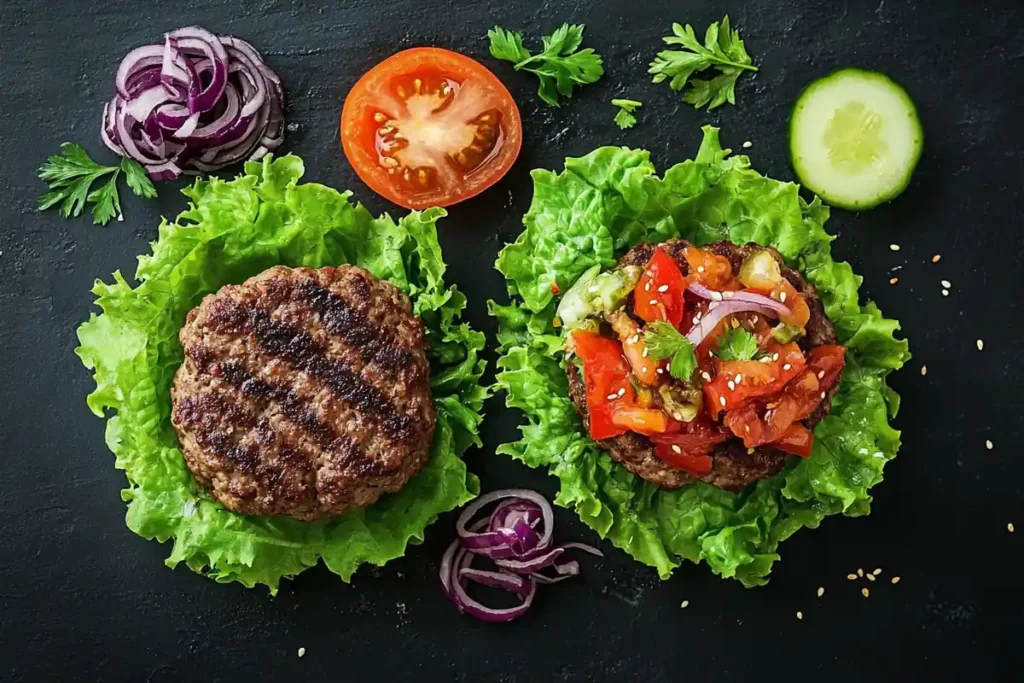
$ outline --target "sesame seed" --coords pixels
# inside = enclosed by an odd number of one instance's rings
[[[742,374],[737,374],[734,380],[737,385],[741,383],[742,379]]]
[[[618,398],[618,394],[614,393],[607,395],[607,400],[614,400]]]
[[[818,379],[822,379],[824,376],[824,371],[819,371],[817,375]]]
[[[687,600],[683,600],[680,606],[685,609],[689,605],[689,601]]]
[[[777,361],[779,358],[779,353],[775,352],[777,353],[773,353],[772,358],[773,361]]]
[[[920,373],[923,376],[927,375],[927,366],[922,365]]]
[[[936,254],[932,257],[931,262],[934,263],[938,263],[941,259],[941,254]]]
[[[1010,533],[1014,533],[1015,530],[1012,522],[1007,524],[1007,529]]]
[[[786,292],[784,291],[779,294],[779,298],[780,302],[785,302],[786,298]]]
[[[728,387],[731,391],[735,391],[735,383],[731,380],[726,383]]]
[[[993,442],[991,440],[987,440],[986,439],[985,444],[987,450],[993,450],[994,446]]]
[[[868,574],[864,577],[868,580],[872,582],[873,582],[877,579],[876,578],[873,574]]]
[[[792,366],[790,366],[792,365],[787,363],[783,365],[783,370],[786,371],[790,370]]]
[[[894,585],[899,583],[900,581],[900,577],[898,576],[893,576],[890,583]]]
[[[817,595],[819,598],[823,596],[825,592],[825,590],[822,586],[817,589]]]
[[[796,616],[798,620],[802,620],[803,618],[803,614],[801,611],[797,611],[796,614]]]
[[[857,574],[859,577],[863,577],[865,574],[862,568],[858,568],[857,570]]]
[[[944,297],[948,297],[949,295],[949,290],[945,289],[942,290],[942,294]]]
[[[626,390],[624,389],[626,388],[620,388],[617,393],[618,396],[624,396]]]
[[[940,283],[943,287],[948,289],[952,287],[950,281],[946,280],[942,280]]]
[[[976,343],[977,349],[980,351],[982,351],[984,347],[984,343],[982,339],[978,339]]]
[[[712,380],[711,375],[706,371],[705,371],[701,373],[702,378],[706,381],[709,382]]]
[[[693,317],[692,322],[695,325],[699,323],[700,318],[699,313],[698,315]]]
[[[632,344],[636,344],[639,340],[639,336],[638,334],[634,334],[627,339],[628,343]]]
[[[720,399],[720,404],[724,407],[726,404],[726,400],[724,396],[721,396]]]
[[[681,452],[681,449],[679,445],[673,443],[672,447],[672,451],[678,454],[682,453]]]
[[[856,574],[852,573],[851,573],[847,575],[847,579],[853,581],[851,580],[855,580],[858,578]]]
[[[642,357],[646,358],[649,354],[649,349],[645,347],[642,352]]]
[[[742,143],[742,147],[744,148],[748,148],[752,147],[753,143],[751,141],[747,140]]]
[[[869,588],[865,587],[866,588],[862,588],[861,593],[863,597],[868,598],[870,594]]]
[[[882,574],[882,570],[881,568],[877,568],[871,573],[875,576]]]
[[[297,651],[297,656],[300,658],[305,656],[306,650],[304,647],[300,647]]]
[[[731,327],[734,329],[738,329],[740,326],[739,320],[733,319],[731,323]]]
[[[644,290],[649,292],[651,287],[651,282],[649,281],[645,283]]]
[[[668,285],[662,285],[657,288],[657,291],[662,293],[667,292],[669,288]]]
[[[820,393],[821,399],[825,399],[827,394],[824,391]]]
[[[641,369],[641,374],[646,373],[648,372],[648,368],[645,366],[644,365]]]
[[[720,292],[712,291],[711,294],[711,298],[715,301],[721,301],[723,298],[721,293]]]
[[[748,455],[752,455],[753,454],[755,449],[753,448],[748,448],[747,451]]]
[[[703,273],[705,270],[706,269],[702,266],[700,266],[697,268],[697,272],[699,273]]]
[[[894,277],[889,280],[890,285],[896,285],[898,282],[899,281],[897,277]]]
[[[709,303],[708,308],[709,311],[713,310],[719,305],[719,301],[713,301]]]
[[[663,374],[664,374],[664,369],[659,367],[658,369],[657,367],[656,373],[660,375]]]
[[[894,244],[890,244],[890,250],[896,252],[900,250],[900,246],[898,244],[892,243]]]
[[[653,305],[657,305],[658,301],[654,299],[650,299],[652,300],[649,300],[649,304],[653,306]]]

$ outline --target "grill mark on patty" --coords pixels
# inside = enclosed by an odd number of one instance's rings
[[[309,281],[304,281],[292,290],[293,298],[308,304],[320,315],[322,321],[329,333],[339,336],[363,358],[372,361],[378,366],[390,373],[397,374],[411,365],[418,377],[423,371],[415,361],[415,356],[407,350],[399,346],[388,332],[375,326],[367,317],[348,304],[346,300],[328,289]]]
[[[359,412],[364,412],[376,418],[383,433],[394,440],[409,441],[414,437],[415,431],[408,416],[402,415],[380,391],[370,385],[343,363],[329,360],[324,349],[308,333],[272,319],[264,310],[222,299],[212,308],[206,324],[217,333],[243,333],[251,335],[264,352],[273,357],[284,360],[325,384],[336,397],[348,403]]]

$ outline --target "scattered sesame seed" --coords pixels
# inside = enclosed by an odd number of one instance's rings
[[[755,449],[753,448],[748,448],[747,451],[748,455],[752,455],[753,454]]]
[[[650,305],[657,305],[657,300],[653,299],[652,298],[649,302]]]
[[[646,291],[650,291],[651,286],[651,282],[649,281],[645,283],[644,290]]]
[[[931,258],[932,263],[938,263],[941,259],[941,254],[936,254]]]
[[[890,583],[894,585],[899,583],[900,581],[900,577],[898,576],[893,576]]]
[[[787,363],[783,365],[783,370],[787,371],[791,369],[792,365]]]
[[[626,391],[624,387],[618,390],[617,395],[621,397],[624,396],[625,392]]]
[[[927,366],[922,365],[920,373],[923,376],[927,375]]]
[[[305,656],[306,650],[304,647],[299,647],[297,652],[297,656],[300,658]]]
[[[982,351],[984,347],[984,343],[982,339],[978,339],[976,343],[977,349],[980,351]]]
[[[871,574],[866,574],[865,578],[873,583],[876,579],[875,575]]]
[[[667,292],[669,288],[668,285],[662,285],[657,288],[657,291],[662,293]]]
[[[779,294],[779,298],[780,302],[785,302],[786,298],[786,292],[784,291]]]
[[[711,294],[711,298],[715,301],[721,301],[723,298],[721,293],[720,292],[712,291]]]
[[[708,308],[709,311],[714,310],[719,304],[719,302],[715,301],[713,301],[709,303]]]
[[[1014,533],[1015,530],[1012,522],[1007,524],[1007,529],[1010,533]]]
[[[702,378],[706,381],[709,382],[712,380],[711,375],[706,371],[705,371],[701,373]]]
[[[687,600],[683,600],[680,606],[685,609],[689,605],[689,601]]]
[[[734,380],[737,385],[741,383],[742,379],[742,374],[737,374],[734,379]]]
[[[987,440],[986,439],[985,444],[987,450],[993,450],[994,446],[993,442],[991,440]]]
[[[646,358],[649,354],[649,349],[646,347],[645,347],[642,352],[642,357]]]
[[[731,391],[735,391],[735,383],[731,380],[726,383],[728,387]]]
[[[825,399],[827,394],[823,391],[820,396],[821,396],[821,399]]]
[[[614,400],[618,398],[618,394],[614,393],[607,395],[607,400]]]
[[[702,266],[700,266],[697,268],[697,272],[699,273],[703,273],[705,270],[706,269]]]
[[[656,373],[660,375],[663,374],[664,374],[664,369],[659,367],[658,369],[657,367]]]
[[[731,327],[734,329],[738,329],[740,326],[739,320],[733,319],[731,323]]]
[[[777,352],[772,354],[772,361],[777,361],[779,358],[779,353]]]
[[[644,365],[641,369],[641,373],[646,373],[648,372],[648,368],[645,366]]]
[[[951,288],[952,286],[951,282],[947,280],[943,280],[939,283],[945,288]]]
[[[817,595],[819,598],[823,596],[825,592],[825,590],[822,586],[817,589]]]
[[[825,373],[823,372],[825,371],[819,371],[817,375],[818,379],[823,379]]]
[[[726,404],[726,400],[724,396],[721,396],[720,399],[720,404],[724,407]]]
[[[678,444],[673,444],[672,447],[672,451],[678,454],[682,453],[681,452],[681,448]]]
[[[900,250],[900,246],[898,244],[892,243],[894,244],[890,244],[890,250],[896,252]]]
[[[890,285],[896,285],[898,282],[899,281],[897,277],[894,277],[889,280]]]
[[[882,570],[881,568],[876,568],[872,573],[874,576],[878,576],[882,574]]]
[[[851,573],[847,575],[847,579],[853,581],[851,580],[855,580],[858,578],[856,574],[852,573]]]
[[[866,588],[862,588],[861,593],[863,597],[868,598],[870,594],[869,588],[865,587]]]
[[[863,577],[865,574],[862,568],[858,568],[857,570],[857,574],[859,577]]]
[[[945,289],[942,290],[942,294],[944,297],[948,297],[949,295],[949,290]]]
[[[801,611],[797,611],[796,614],[796,616],[798,620],[802,620],[803,618],[803,614]]]
[[[747,140],[742,143],[742,147],[744,148],[748,148],[752,147],[753,143],[751,141]]]

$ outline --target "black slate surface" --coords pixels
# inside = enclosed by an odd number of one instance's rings
[[[933,2],[799,0],[739,2],[507,1],[202,2],[52,1],[4,0],[0,8],[0,403],[0,681],[424,680],[429,681],[754,680],[1021,681],[1018,651],[1024,605],[1021,496],[1022,335],[1019,276],[1024,247],[1020,109],[1024,64],[1024,10],[1019,2]],[[156,234],[159,215],[175,215],[186,205],[177,183],[163,184],[158,202],[124,199],[125,221],[102,228],[33,211],[41,187],[33,169],[64,140],[78,141],[105,160],[97,134],[100,104],[112,93],[117,62],[132,46],[158,40],[161,32],[192,22],[255,42],[284,79],[292,125],[285,148],[306,158],[308,179],[351,190],[374,210],[395,210],[358,182],[339,150],[336,122],[342,99],[363,70],[400,48],[423,44],[449,47],[480,59],[505,81],[521,105],[526,139],[521,157],[507,178],[483,196],[453,208],[441,227],[451,280],[470,293],[470,320],[491,334],[484,301],[503,294],[502,280],[490,267],[500,246],[515,237],[530,199],[529,171],[608,143],[645,146],[660,168],[693,155],[704,121],[722,125],[724,142],[736,149],[747,139],[756,169],[789,180],[785,143],[786,115],[807,81],[846,64],[881,69],[904,83],[919,105],[926,133],[925,154],[910,189],[893,204],[859,216],[836,210],[827,228],[840,236],[834,250],[866,278],[863,291],[904,324],[915,358],[892,382],[903,397],[903,451],[889,467],[868,519],[835,518],[786,542],[769,587],[752,590],[712,577],[704,567],[685,566],[667,583],[610,546],[605,562],[588,562],[582,578],[542,592],[533,611],[518,623],[491,627],[460,616],[437,589],[437,562],[453,531],[451,514],[429,530],[427,542],[382,569],[362,569],[348,586],[320,567],[285,585],[278,598],[162,566],[170,548],[135,537],[123,524],[122,478],[103,443],[103,424],[85,408],[91,380],[74,355],[74,328],[91,310],[90,283],[118,268],[128,272]],[[698,113],[644,74],[672,21],[691,22],[700,29],[729,10],[762,72],[740,80],[738,106]],[[495,23],[538,37],[566,19],[588,24],[585,43],[606,57],[607,75],[559,110],[541,104],[532,78],[488,57],[483,35]],[[485,447],[467,456],[486,489],[522,484],[553,494],[555,480],[492,453],[497,445],[514,437],[518,417],[494,399],[483,430]],[[622,133],[612,123],[614,95],[644,100],[638,127]],[[844,576],[860,567],[885,571],[868,600]],[[572,514],[559,510],[559,533],[563,539],[595,540]],[[940,295],[942,278],[954,283],[949,297]]]

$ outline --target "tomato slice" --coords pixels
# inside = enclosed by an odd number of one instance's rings
[[[732,267],[729,259],[706,250],[695,247],[688,247],[682,250],[689,266],[688,281],[699,283],[710,289],[717,290],[734,289],[738,287],[731,286],[733,279]]]
[[[730,361],[715,360],[716,371],[713,380],[704,384],[705,402],[712,417],[716,417],[723,410],[734,410],[753,398],[776,394],[803,371],[807,363],[803,353],[795,343],[779,344],[771,341],[764,350],[770,360]]]
[[[489,70],[469,57],[442,48],[414,48],[397,53],[375,66],[356,83],[345,100],[340,122],[343,151],[358,175],[373,191],[406,208],[418,209],[434,206],[448,206],[478,194],[503,177],[519,154],[522,138],[521,117],[511,94]]]
[[[813,448],[814,436],[811,431],[799,423],[793,423],[783,434],[781,438],[771,443],[772,446],[782,451],[803,457],[810,457]]]
[[[678,327],[683,318],[685,302],[683,295],[687,287],[687,283],[674,259],[661,248],[657,248],[654,253],[639,281],[634,291],[634,312],[646,322],[667,321]]]
[[[713,461],[709,454],[715,445],[732,438],[731,434],[702,415],[688,423],[674,423],[668,432],[650,436],[655,443],[655,455],[671,466],[698,474],[706,474],[712,471]]]
[[[577,330],[572,332],[576,352],[583,364],[591,438],[602,439],[617,436],[629,431],[629,427],[615,424],[612,415],[615,404],[634,405],[635,393],[629,380],[630,369],[622,354],[621,346],[614,340],[592,332]]]
[[[623,352],[633,371],[634,377],[641,383],[652,386],[657,384],[659,380],[657,372],[660,364],[647,354],[646,343],[639,327],[635,321],[623,311],[617,311],[609,316],[612,328],[622,344]]]
[[[643,408],[632,405],[626,405],[624,401],[613,406],[611,410],[611,423],[617,427],[623,427],[628,430],[647,435],[655,435],[665,433],[674,422],[664,412],[658,409]]]
[[[663,443],[655,443],[655,453],[657,457],[666,463],[678,469],[701,475],[710,473],[713,469],[713,458],[705,453],[689,453],[681,450],[679,446]]]

